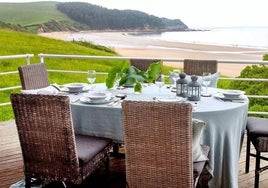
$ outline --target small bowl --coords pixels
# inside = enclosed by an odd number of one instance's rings
[[[111,95],[109,93],[99,92],[91,92],[87,94],[86,97],[87,97],[92,101],[96,102],[97,101],[102,101],[104,100],[109,96]]]
[[[80,83],[74,83],[66,85],[67,89],[68,87],[69,92],[73,92],[73,93],[77,92],[81,92],[84,86],[84,84]]]
[[[223,94],[225,98],[236,99],[238,98],[245,93],[244,91],[236,90],[224,90],[226,91],[222,91],[222,95]]]

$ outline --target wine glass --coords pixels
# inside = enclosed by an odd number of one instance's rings
[[[176,88],[176,82],[179,78],[180,70],[176,69],[174,69],[172,73],[173,87]]]
[[[202,77],[203,81],[203,84],[206,88],[206,92],[201,94],[203,95],[202,96],[206,97],[210,97],[211,95],[212,94],[208,93],[208,88],[207,88],[211,82],[212,77],[211,79],[211,73],[207,72],[204,72]]]
[[[119,84],[121,79],[121,75],[118,73],[116,73],[115,81],[114,85],[115,89],[116,89],[120,90],[124,88],[125,87],[119,86]]]
[[[155,79],[155,84],[159,89],[158,98],[160,99],[161,92],[161,88],[164,86],[165,82],[164,76],[162,74],[156,81]]]
[[[87,77],[89,84],[90,82],[91,88],[92,90],[93,88],[93,83],[95,82],[96,78],[96,71],[94,70],[88,70]]]

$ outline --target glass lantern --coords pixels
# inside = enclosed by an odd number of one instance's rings
[[[200,99],[201,90],[201,86],[197,81],[198,77],[194,75],[192,76],[191,77],[191,81],[188,85],[187,90],[187,99],[191,101],[199,101]]]
[[[176,95],[181,97],[185,97],[183,98],[187,97],[187,89],[188,85],[187,87],[188,83],[186,79],[185,80],[186,75],[185,73],[181,73],[179,74],[180,80],[179,78],[176,82]]]

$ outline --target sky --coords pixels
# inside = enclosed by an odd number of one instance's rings
[[[76,1],[81,2],[86,2],[97,5],[107,8],[112,9],[128,9],[137,10],[159,17],[164,17],[172,19],[179,19],[183,22],[190,28],[194,29],[195,28],[220,27],[231,27],[238,26],[236,27],[247,26],[268,26],[268,17],[267,10],[268,0],[70,0],[72,1],[64,0],[54,0],[61,2],[72,2]],[[43,0],[0,0],[0,2],[28,2],[41,1]]]

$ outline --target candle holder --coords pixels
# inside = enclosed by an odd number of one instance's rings
[[[181,73],[179,74],[180,80],[179,78],[176,82],[176,95],[182,97],[186,98],[187,97],[187,93],[188,83],[186,79],[185,80],[186,75],[185,73]]]
[[[191,77],[191,82],[188,84],[187,89],[187,99],[191,101],[199,101],[200,99],[201,90],[201,86],[197,81],[198,77],[194,75],[192,76]]]

